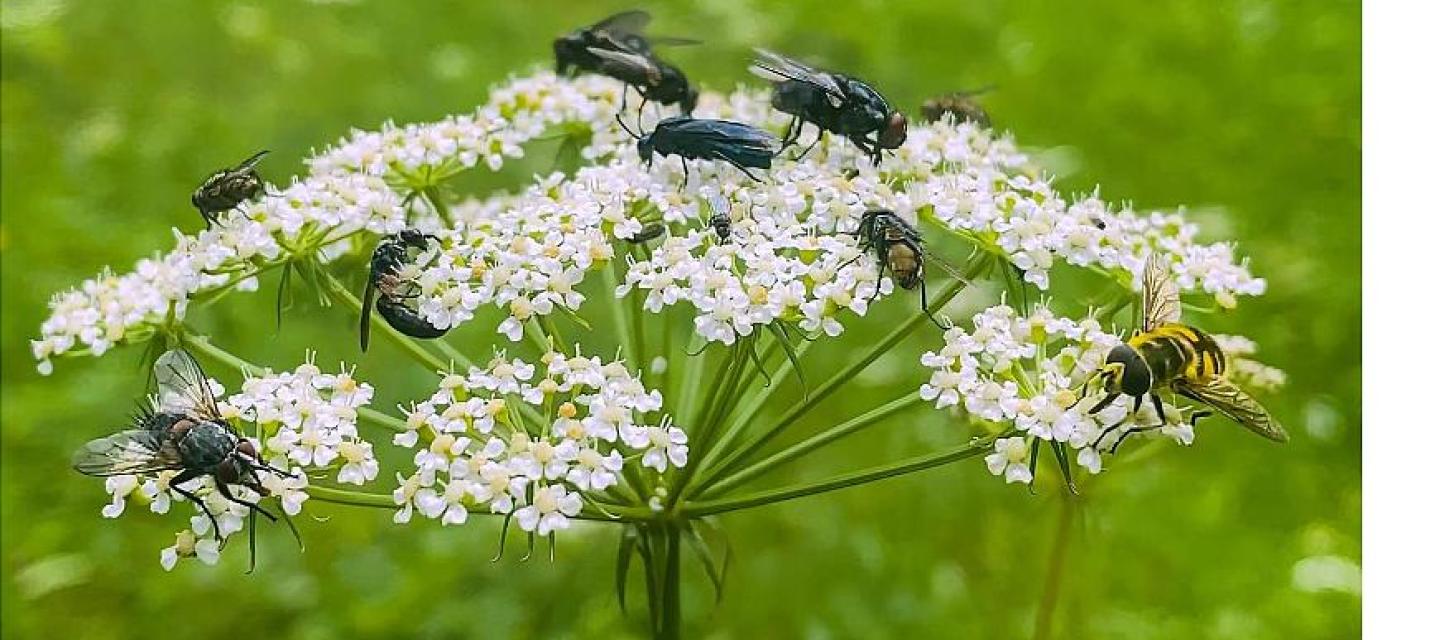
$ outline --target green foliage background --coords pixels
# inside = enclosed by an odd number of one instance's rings
[[[206,172],[264,146],[275,150],[264,171],[284,185],[308,150],[336,140],[350,127],[433,119],[480,103],[489,84],[548,59],[551,36],[624,7],[610,2],[254,2],[3,0],[3,30],[3,228],[3,489],[3,630],[5,637],[582,637],[641,634],[639,607],[623,619],[611,589],[616,528],[586,527],[563,537],[559,561],[491,564],[495,527],[392,526],[387,512],[313,505],[331,521],[304,523],[310,550],[301,556],[278,529],[264,530],[258,573],[245,578],[243,559],[231,553],[217,569],[190,565],[165,575],[156,559],[180,521],[137,510],[118,522],[101,519],[102,486],[69,471],[69,453],[82,442],[117,426],[142,388],[138,349],[59,363],[54,377],[37,377],[27,351],[51,293],[172,244],[169,228],[199,225],[186,194]],[[705,45],[668,54],[707,87],[744,82],[748,46],[760,45],[808,56],[873,80],[907,110],[932,93],[996,83],[985,102],[996,119],[1059,176],[1061,187],[1154,208],[1184,205],[1211,237],[1235,238],[1271,291],[1228,315],[1198,319],[1213,330],[1247,334],[1260,342],[1265,360],[1287,370],[1292,384],[1267,402],[1293,432],[1292,444],[1278,448],[1219,422],[1202,429],[1194,448],[1148,451],[1090,482],[1075,517],[1053,636],[1069,638],[1345,638],[1359,633],[1359,575],[1340,575],[1312,556],[1360,561],[1360,8],[1351,2],[860,2],[705,0],[693,3],[649,2],[657,32],[701,37]],[[687,630],[697,637],[1027,637],[1032,631],[1062,499],[1052,485],[1033,495],[997,482],[975,461],[843,492],[725,516],[737,554],[725,597],[718,605],[693,566],[686,573]],[[308,344],[319,347],[324,361],[357,360],[387,403],[418,396],[429,382],[384,349],[360,358],[338,311],[301,305],[274,335],[271,286],[251,300],[235,299],[194,319],[218,340],[252,359],[290,367]],[[896,459],[950,440],[946,416],[921,408],[807,460],[774,482]],[[837,422],[906,388],[919,351],[938,339],[930,326],[821,408],[805,428]],[[868,340],[901,311],[891,302],[838,344]],[[820,362],[835,363],[844,346],[813,351]]]

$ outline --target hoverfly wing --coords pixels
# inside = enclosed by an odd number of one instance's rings
[[[649,58],[627,50],[600,48],[591,48],[590,53],[601,59],[602,72],[619,79],[644,77],[648,85],[653,85],[659,83],[661,76],[661,70]]]
[[[261,150],[252,156],[246,159],[232,170],[233,173],[245,173],[252,170],[270,151],[268,150]]]
[[[642,10],[628,10],[610,16],[592,25],[590,29],[594,31],[603,31],[615,34],[641,34],[651,20],[650,14]]]
[[[1142,318],[1142,330],[1146,332],[1166,324],[1178,322],[1181,316],[1180,288],[1171,277],[1170,270],[1164,258],[1155,253],[1150,255],[1145,263],[1142,280],[1143,313]]]
[[[923,252],[922,256],[926,262],[932,263],[938,266],[947,273],[951,277],[963,284],[965,287],[973,285],[972,281],[959,269],[936,255],[927,252]]]
[[[790,80],[811,84],[825,92],[832,106],[839,107],[846,99],[845,94],[832,75],[771,51],[758,48],[754,50],[759,58],[749,70],[756,75],[775,82]]]
[[[227,423],[220,414],[207,378],[198,364],[189,353],[181,349],[172,349],[161,355],[155,363],[154,371],[159,391],[156,410],[161,413],[171,413]]]
[[[1195,384],[1184,381],[1174,382],[1174,390],[1181,395],[1209,406],[1251,431],[1270,440],[1283,443],[1289,441],[1289,434],[1269,413],[1260,403],[1228,379],[1217,377],[1203,384]]]
[[[163,432],[145,429],[131,429],[88,442],[76,452],[73,458],[73,468],[83,474],[102,477],[117,475],[151,472],[182,468],[182,464],[175,449],[168,445]]]

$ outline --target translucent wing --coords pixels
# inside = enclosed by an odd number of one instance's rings
[[[960,282],[966,287],[973,284],[971,280],[959,269],[948,262],[937,256],[925,251],[922,255],[925,261],[938,266],[949,274],[949,276]]]
[[[649,43],[654,45],[669,46],[688,46],[702,44],[702,41],[698,39],[679,37],[667,36],[654,36],[646,38]]]
[[[621,50],[601,48],[593,48],[588,51],[602,60],[602,72],[623,79],[627,78],[644,77],[651,86],[660,82],[661,74],[660,69],[646,57],[626,50]]]
[[[232,170],[235,173],[244,173],[252,170],[269,152],[269,150],[262,150],[245,160]]]
[[[846,100],[846,96],[832,75],[776,53],[762,49],[755,49],[758,59],[749,69],[753,74],[776,82],[790,80],[811,84],[825,92],[832,105],[837,107]]]
[[[1251,431],[1268,439],[1278,442],[1286,442],[1290,439],[1288,433],[1266,410],[1260,403],[1233,383],[1223,378],[1214,378],[1205,384],[1192,384],[1182,381],[1174,383],[1174,390],[1179,394],[1207,405]]]
[[[193,357],[182,349],[172,349],[159,356],[153,368],[159,389],[157,412],[192,416],[222,422],[226,422],[220,415],[206,377]]]
[[[90,441],[77,451],[73,458],[73,467],[82,474],[102,477],[107,476],[151,472],[183,468],[177,452],[173,447],[167,444],[163,432],[135,428]]]
[[[650,14],[642,10],[629,10],[612,15],[591,26],[591,30],[596,30],[622,34],[640,34],[649,23],[651,19]]]
[[[1178,322],[1181,314],[1180,289],[1171,276],[1170,270],[1163,258],[1157,254],[1151,254],[1145,264],[1142,282],[1143,310],[1142,330],[1145,332],[1166,324]]]

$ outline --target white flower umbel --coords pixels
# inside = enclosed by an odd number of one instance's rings
[[[312,174],[222,215],[216,228],[193,235],[178,234],[174,251],[141,262],[127,275],[102,274],[56,297],[31,351],[45,373],[57,355],[102,354],[116,344],[139,341],[185,317],[189,304],[227,290],[255,288],[259,274],[302,260],[328,261],[369,243],[358,241],[411,226],[438,232],[438,213],[452,219],[430,268],[421,273],[414,309],[437,328],[461,325],[487,304],[507,310],[498,330],[510,340],[521,340],[526,320],[583,305],[588,271],[609,267],[619,252],[628,263],[620,294],[641,296],[648,312],[684,302],[697,309],[696,329],[705,339],[727,343],[777,319],[797,323],[807,333],[834,336],[843,331],[842,316],[865,313],[871,301],[893,290],[892,281],[876,282],[877,268],[858,254],[851,232],[866,209],[887,208],[926,228],[943,226],[975,246],[1008,258],[1029,282],[1047,290],[1055,261],[1098,269],[1127,284],[1150,250],[1165,254],[1182,288],[1212,295],[1222,306],[1233,306],[1237,294],[1261,294],[1265,282],[1251,276],[1226,243],[1197,245],[1194,226],[1180,216],[1115,210],[1097,197],[1066,199],[1032,167],[1010,139],[966,123],[911,124],[907,142],[877,167],[843,138],[829,137],[801,161],[785,153],[758,184],[721,162],[689,161],[689,184],[684,186],[680,158],[660,157],[648,169],[638,160],[633,142],[615,123],[621,85],[592,75],[570,80],[543,72],[498,86],[485,106],[435,122],[359,131],[307,161]],[[525,153],[522,145],[554,131],[581,141],[580,156],[593,163],[570,174],[553,173],[520,192],[470,201],[448,211],[436,204],[442,180],[478,165],[494,170]],[[738,91],[728,96],[704,91],[697,116],[735,118],[778,131],[788,118],[769,107],[767,91]],[[731,203],[731,242],[722,246],[706,224],[716,195]],[[644,250],[631,251],[623,241],[651,222],[667,224],[667,233]]]
[[[337,374],[324,373],[314,365],[312,355],[294,371],[246,378],[241,391],[223,398],[223,386],[211,383],[221,413],[245,436],[255,442],[265,462],[294,476],[288,477],[258,470],[259,481],[273,501],[264,505],[271,511],[275,506],[289,516],[300,514],[308,498],[309,474],[335,475],[338,483],[364,484],[374,479],[379,469],[370,444],[359,436],[356,425],[357,409],[371,403],[373,388],[352,378],[352,369],[340,368]],[[111,499],[101,511],[106,518],[120,517],[129,502],[138,501],[157,514],[169,513],[172,504],[187,502],[170,484],[179,471],[171,470],[148,474],[106,477],[105,488]],[[161,565],[171,570],[181,558],[197,558],[207,564],[216,564],[220,547],[208,517],[195,505],[190,513],[189,528],[178,533],[176,544],[161,551]],[[219,537],[225,538],[241,531],[247,522],[249,508],[220,496],[210,476],[191,481],[182,487],[200,497],[218,521]],[[254,501],[263,497],[247,487],[229,485],[229,489],[240,499]]]
[[[604,362],[601,358],[583,356],[578,344],[573,355],[549,351],[537,364],[498,355],[484,366],[444,376],[436,393],[409,409],[408,429],[393,438],[398,445],[416,448],[413,474],[397,476],[400,486],[392,495],[399,509],[394,521],[406,522],[414,512],[447,524],[463,524],[473,509],[512,515],[520,529],[544,536],[566,527],[591,502],[613,502],[610,494],[624,484],[627,463],[634,460],[658,473],[686,465],[686,433],[659,415],[664,401],[659,391],[648,391],[621,361]]]

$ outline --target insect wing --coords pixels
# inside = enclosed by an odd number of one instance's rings
[[[927,261],[936,265],[949,274],[949,276],[960,282],[965,286],[971,286],[972,282],[961,270],[939,257],[931,253],[923,252],[922,257]]]
[[[90,441],[75,453],[72,466],[81,473],[99,477],[150,472],[183,468],[177,452],[172,446],[168,445],[163,432],[143,429],[133,429]]]
[[[827,96],[833,106],[838,107],[846,100],[845,94],[832,75],[768,50],[756,49],[759,60],[749,68],[753,74],[774,81],[792,80],[810,84],[822,90]]]
[[[629,10],[612,15],[594,24],[590,28],[594,31],[603,31],[615,34],[641,34],[652,18],[648,12],[641,10]]]
[[[1288,433],[1266,410],[1260,403],[1233,383],[1223,378],[1214,378],[1205,384],[1176,383],[1175,389],[1179,394],[1207,405],[1251,431],[1268,439],[1278,442],[1286,442],[1290,439]]]
[[[270,151],[268,150],[262,150],[245,160],[232,170],[235,173],[245,173],[252,170]]]
[[[685,46],[698,45],[704,43],[700,40],[691,38],[664,36],[654,36],[645,38],[651,44],[665,46]]]
[[[602,72],[621,79],[644,77],[648,85],[658,84],[662,75],[660,69],[646,57],[629,51],[601,48],[591,48],[589,52],[602,60]]]
[[[226,423],[225,419],[220,415],[206,376],[192,356],[182,349],[173,349],[162,354],[155,363],[154,370],[159,389],[157,411],[161,413],[170,413],[189,416]]]
[[[1178,322],[1181,316],[1180,289],[1171,276],[1170,270],[1164,258],[1156,254],[1151,254],[1145,263],[1142,281],[1143,311],[1142,331],[1149,331],[1165,324]]]

